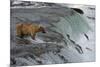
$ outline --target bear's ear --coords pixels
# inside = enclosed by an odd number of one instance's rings
[[[39,23],[39,28],[44,26],[40,24]]]

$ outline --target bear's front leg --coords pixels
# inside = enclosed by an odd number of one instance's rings
[[[31,37],[34,41],[35,39],[36,34],[32,34]]]

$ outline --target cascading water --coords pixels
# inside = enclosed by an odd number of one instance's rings
[[[82,35],[86,37],[88,42],[89,40],[89,38],[87,33],[88,31],[92,31],[91,27],[88,24],[87,19],[84,15],[79,13],[73,9],[66,7],[60,6],[62,5],[53,4],[53,6],[45,6],[44,4],[42,8],[41,6],[41,2],[40,5],[36,6],[33,6],[26,8],[28,6],[21,8],[20,7],[16,8],[17,6],[11,9],[11,65],[27,65],[44,64],[51,64],[62,63],[81,62],[85,61],[91,61],[90,59],[92,57],[89,57],[91,56],[95,54],[93,53],[89,55],[89,54],[86,54],[86,50],[82,47],[86,44],[78,43],[76,42],[80,40],[78,39],[81,39],[85,37],[79,37]],[[47,33],[46,34],[38,33],[36,36],[36,40],[33,40],[29,38],[23,39],[18,38],[15,34],[16,30],[15,29],[16,23],[34,23],[43,25],[45,28]],[[93,57],[93,59],[91,60],[94,60],[94,55]],[[89,49],[88,47],[87,49]],[[30,40],[27,40],[28,39]]]

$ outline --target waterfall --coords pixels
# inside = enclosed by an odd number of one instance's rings
[[[61,15],[63,16],[59,15],[61,16],[57,15],[60,17],[60,21],[56,23],[50,23],[53,25],[52,30],[53,30],[61,34],[62,36],[63,34],[64,40],[65,42],[68,43],[69,43],[69,45],[67,44],[67,47],[68,46],[72,46],[78,49],[79,52],[83,52],[81,48],[76,42],[76,40],[77,42],[80,37],[80,35],[83,35],[89,31],[93,31],[92,30],[89,25],[86,18],[84,18],[86,17],[72,10],[73,12],[73,14],[69,15],[63,15],[65,16]],[[71,43],[69,42],[73,42]]]

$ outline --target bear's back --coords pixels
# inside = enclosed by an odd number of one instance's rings
[[[20,23],[16,25],[17,30],[21,30],[20,31],[24,33],[22,34],[27,34],[34,33],[39,29],[39,25],[38,24],[28,23],[24,23],[26,24],[22,23],[24,24]]]

